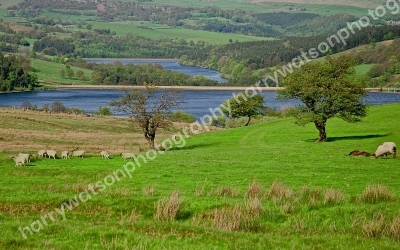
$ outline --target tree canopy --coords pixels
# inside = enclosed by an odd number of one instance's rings
[[[297,115],[297,124],[302,125],[313,122],[319,131],[319,135],[318,142],[322,142],[327,141],[326,128],[327,120],[336,117],[340,118],[347,122],[358,122],[367,114],[367,105],[362,101],[366,94],[365,90],[355,76],[355,72],[353,67],[356,63],[355,59],[349,56],[342,56],[335,58],[327,57],[326,61],[321,61],[305,64],[302,68],[295,71],[283,80],[284,89],[278,91],[278,99],[292,99],[299,100],[303,103],[301,111]]]
[[[252,96],[247,96],[246,93],[240,93],[225,102],[221,105],[229,108],[221,108],[221,112],[228,117],[233,119],[241,117],[248,117],[248,120],[245,126],[248,126],[252,118],[257,115],[261,115],[265,111],[264,102],[264,96],[259,94]]]
[[[173,109],[178,107],[182,102],[179,93],[173,90],[165,91],[157,91],[157,87],[145,84],[143,89],[128,91],[118,100],[110,102],[110,105],[116,107],[117,110],[123,112],[129,116],[133,122],[138,124],[142,130],[145,138],[148,142],[151,149],[155,149],[155,141],[156,133],[159,128],[163,128],[165,129],[173,125],[170,119]]]

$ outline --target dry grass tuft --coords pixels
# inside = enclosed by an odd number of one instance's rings
[[[308,203],[313,206],[321,199],[322,195],[322,191],[319,189],[312,189],[308,186],[303,186],[301,189],[301,200],[302,200],[307,203]]]
[[[256,197],[254,197],[247,201],[246,206],[246,210],[249,215],[255,218],[258,218],[260,216],[261,210],[261,201]]]
[[[252,198],[257,197],[260,195],[263,187],[259,184],[258,184],[256,180],[252,180],[254,181],[247,187],[247,196]]]
[[[396,240],[400,241],[400,215],[397,215],[393,220],[390,226],[390,231],[392,235]]]
[[[171,221],[175,220],[177,214],[184,199],[185,198],[179,197],[179,192],[175,189],[170,195],[163,198],[156,203],[156,212],[154,216],[155,220],[164,220]]]
[[[331,189],[333,188],[328,188],[330,189],[325,190],[324,197],[324,204],[336,204],[340,203],[344,201],[344,195],[342,191]]]
[[[284,184],[280,182],[273,182],[269,189],[268,196],[273,198],[275,202],[281,202],[285,200],[291,199],[293,196],[293,190],[289,188]]]
[[[219,197],[235,197],[239,196],[240,192],[239,192],[238,188],[230,186],[219,186],[216,191],[216,195]]]
[[[295,210],[295,208],[293,204],[289,202],[284,203],[281,207],[281,213],[286,214],[293,214]]]
[[[367,222],[362,225],[362,231],[365,236],[372,238],[378,238],[376,237],[384,236],[386,232],[386,222],[383,214],[379,213],[374,214],[374,215],[372,220]]]
[[[233,208],[227,207],[223,207],[219,209],[215,209],[213,215],[213,226],[218,229],[230,231],[238,230],[240,227],[242,216],[242,211],[239,204],[236,204]]]
[[[119,224],[122,225],[126,223],[129,223],[138,219],[141,217],[141,214],[139,213],[134,209],[130,212],[132,213],[122,214],[122,211],[120,214],[121,220],[120,218]]]
[[[148,196],[154,196],[155,192],[155,187],[156,189],[155,185],[150,185],[152,186],[144,186],[142,189],[142,194]]]
[[[390,191],[388,187],[380,184],[375,184],[367,186],[363,193],[359,198],[359,201],[362,202],[371,203],[375,203],[383,201],[388,201],[392,199],[393,195],[391,191]]]
[[[204,195],[204,192],[206,187],[206,183],[204,183],[204,184],[200,186],[196,186],[194,193],[194,197],[199,197]]]

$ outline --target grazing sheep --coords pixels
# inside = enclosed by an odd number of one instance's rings
[[[84,150],[80,150],[78,151],[74,151],[73,150],[72,155],[76,157],[81,157],[82,159],[85,152]]]
[[[52,158],[56,159],[56,151],[52,150],[47,150],[46,153],[49,158],[54,157]]]
[[[378,147],[374,155],[376,159],[377,158],[381,156],[386,156],[388,159],[388,155],[389,155],[393,153],[394,157],[392,158],[396,158],[396,144],[393,142],[384,142],[383,144]]]
[[[39,150],[37,154],[39,158],[41,158],[45,156],[46,155],[46,151],[44,150],[40,150],[40,152]]]
[[[62,159],[68,159],[70,156],[69,151],[63,151],[61,155]]]
[[[133,159],[134,157],[134,153],[121,153],[122,158],[126,161],[129,159]]]
[[[30,159],[31,155],[30,154],[26,154],[20,153],[19,152],[18,157],[23,158],[24,158],[26,163],[30,163]]]
[[[15,166],[21,166],[25,165],[25,158],[21,157],[13,156],[12,159],[14,160],[16,164]]]
[[[102,157],[102,158],[109,159],[109,155],[107,151],[101,151],[101,153],[100,153]]]

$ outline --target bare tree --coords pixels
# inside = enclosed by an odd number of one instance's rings
[[[172,126],[170,119],[173,109],[177,108],[182,103],[180,94],[177,90],[162,91],[158,91],[156,86],[144,84],[145,89],[139,90],[125,91],[125,95],[120,98],[119,100],[110,102],[110,105],[116,107],[117,110],[126,114],[130,117],[133,123],[137,123],[143,131],[145,139],[147,140],[151,149],[154,149],[154,143],[157,130],[160,128],[166,129]]]

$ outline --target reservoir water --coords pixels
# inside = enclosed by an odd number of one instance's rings
[[[47,91],[19,92],[15,93],[6,93],[0,94],[0,107],[20,107],[24,101],[28,101],[33,105],[41,107],[45,104],[50,104],[55,101],[60,101],[69,108],[74,107],[85,110],[89,114],[98,109],[99,106],[107,106],[110,101],[119,99],[125,92],[118,90],[49,90]],[[210,109],[216,109],[224,101],[232,97],[233,91],[221,90],[185,90],[183,93],[183,99],[185,102],[180,109],[193,114],[198,118],[211,113]],[[365,100],[373,105],[379,105],[389,103],[400,103],[400,94],[388,93],[373,93],[368,94]],[[285,106],[299,104],[299,102],[289,100],[284,102],[275,100],[276,92],[271,91],[260,93],[265,96],[266,106],[278,108]],[[115,115],[124,115],[120,113],[115,113]]]

